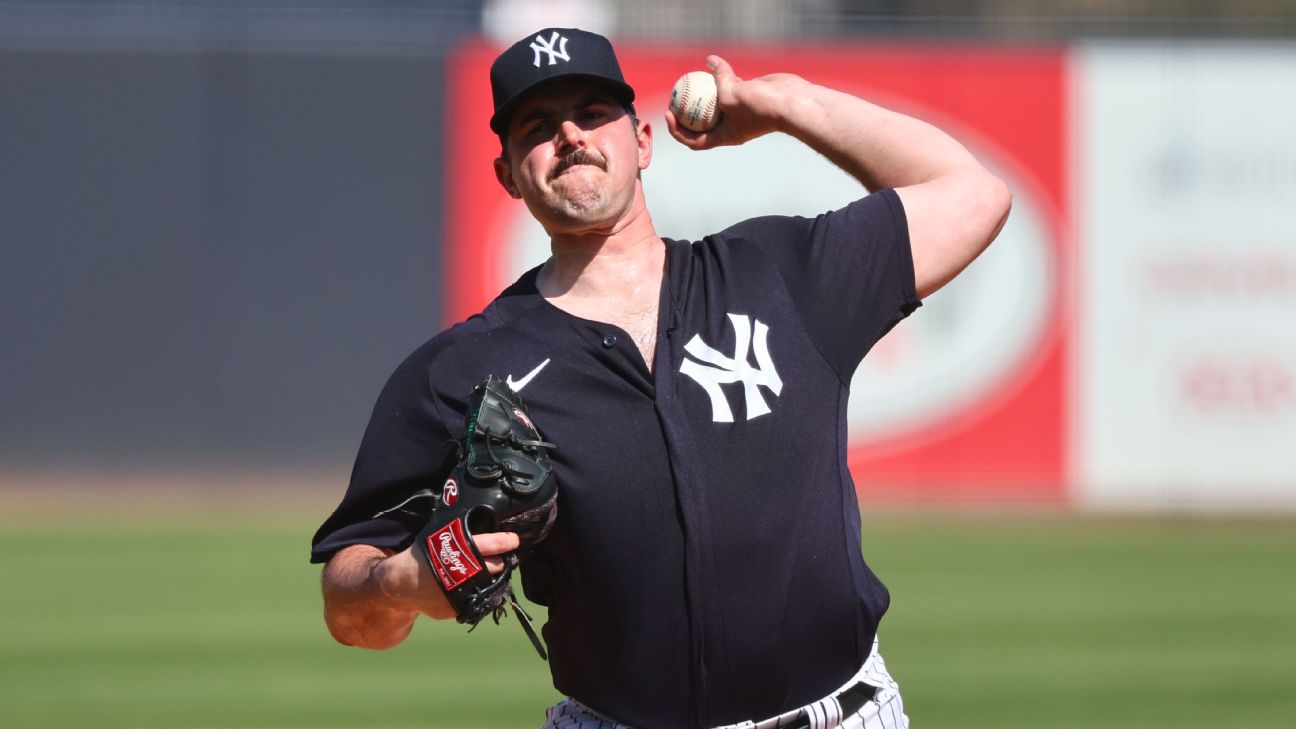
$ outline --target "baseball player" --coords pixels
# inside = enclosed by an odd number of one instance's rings
[[[481,313],[435,336],[398,366],[377,400],[345,497],[314,538],[312,560],[327,563],[323,577],[326,621],[337,641],[380,650],[403,641],[419,616],[454,617],[441,588],[410,546],[420,525],[388,507],[446,478],[462,433],[466,393],[491,373],[522,394],[552,451],[560,508],[552,532],[522,567],[523,592],[549,611],[543,630],[555,687],[569,698],[549,709],[546,727],[907,727],[900,695],[877,650],[876,634],[890,595],[862,558],[856,492],[846,465],[846,407],[850,377],[875,342],[972,261],[994,238],[1009,212],[1010,192],[955,140],[927,124],[789,74],[743,79],[719,56],[706,58],[718,88],[721,122],[708,132],[688,132],[668,114],[665,125],[676,141],[698,151],[778,132],[792,135],[858,179],[872,194],[817,218],[761,216],[693,242],[661,238],[648,211],[641,174],[653,161],[654,129],[635,115],[634,98],[607,39],[581,30],[548,27],[504,50],[490,70],[495,109],[490,124],[503,145],[493,168],[504,191],[523,202],[552,238],[552,257],[507,288]],[[473,537],[491,572],[499,572],[518,540],[501,531]]]

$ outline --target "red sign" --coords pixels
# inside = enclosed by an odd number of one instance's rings
[[[959,135],[974,136],[982,148],[989,148],[1022,191],[1028,190],[1053,262],[1042,326],[1011,370],[932,422],[854,442],[848,459],[862,497],[909,501],[962,500],[1056,502],[1064,499],[1066,382],[1070,311],[1066,284],[1070,277],[1066,60],[1061,50],[959,46],[653,46],[620,44],[617,51],[627,80],[636,90],[639,116],[657,128],[657,144],[671,144],[662,119],[672,85],[683,72],[701,69],[707,53],[722,54],[743,78],[788,71],[893,108],[912,110]],[[449,323],[476,313],[510,282],[501,276],[511,252],[508,241],[519,204],[500,189],[490,163],[499,153],[499,141],[486,125],[492,109],[487,71],[498,47],[473,43],[450,59],[447,89],[447,184],[444,304]]]

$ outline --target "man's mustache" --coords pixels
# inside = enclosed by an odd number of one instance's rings
[[[547,177],[548,181],[552,181],[562,174],[571,167],[576,165],[583,164],[594,165],[606,171],[604,162],[586,150],[576,150],[565,156],[560,158]]]

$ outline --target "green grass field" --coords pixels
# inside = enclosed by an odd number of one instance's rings
[[[914,727],[1175,727],[1291,727],[1296,718],[1296,523],[1289,521],[1219,521],[1134,518],[894,516],[866,517],[866,556],[893,591],[893,610],[883,624],[882,643],[889,667],[901,683]],[[556,699],[545,669],[512,619],[467,635],[459,625],[422,623],[407,644],[379,654],[334,645],[319,619],[318,568],[305,563],[314,517],[279,524],[184,520],[168,529],[113,525],[116,521],[0,525],[0,726],[16,728],[215,727],[232,728],[539,727],[546,706]]]

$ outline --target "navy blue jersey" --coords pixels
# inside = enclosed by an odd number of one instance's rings
[[[521,571],[526,597],[549,607],[545,634],[556,689],[621,722],[640,727],[703,727],[774,715],[821,698],[842,684],[865,661],[890,596],[861,558],[859,509],[846,461],[847,384],[861,359],[877,340],[918,305],[904,213],[897,195],[889,189],[817,218],[771,217],[751,219],[695,243],[668,240],[654,373],[649,371],[630,337],[616,326],[571,316],[540,297],[533,269],[480,313],[434,338],[400,365],[381,394],[361,446],[347,494],[315,537],[312,559],[321,562],[349,544],[405,549],[419,527],[397,512],[372,518],[422,487],[438,488],[455,460],[453,440],[462,436],[466,396],[488,373],[510,380],[521,392],[544,438],[558,445],[552,456],[560,487],[558,523]]]

